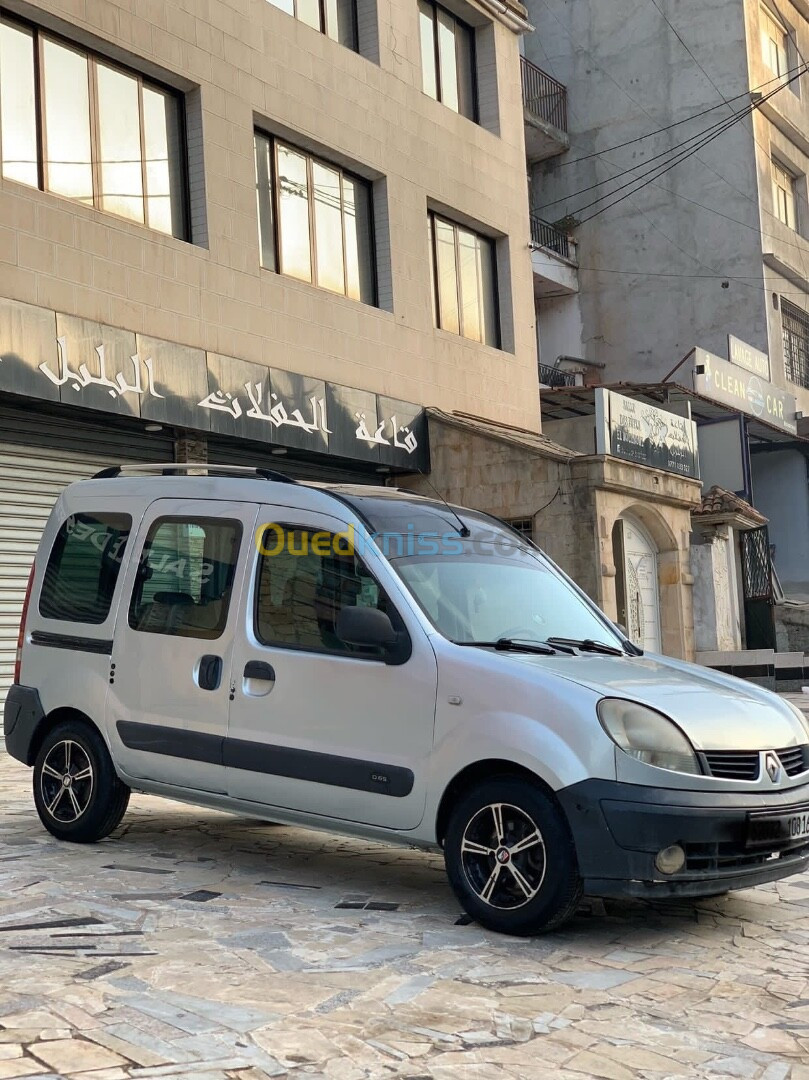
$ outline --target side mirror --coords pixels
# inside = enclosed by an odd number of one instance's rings
[[[339,611],[335,627],[337,636],[346,644],[365,647],[391,647],[397,643],[398,637],[389,617],[385,612],[374,608],[357,606],[346,606]]]
[[[624,637],[628,639],[628,633],[626,627],[621,623],[615,623],[618,630],[622,633]]]
[[[374,608],[352,606],[342,607],[338,614],[335,626],[336,635],[346,644],[362,647],[374,647],[383,649],[385,662],[389,664],[400,664],[406,662],[411,652],[410,639],[406,632],[397,633],[388,615],[384,612]]]

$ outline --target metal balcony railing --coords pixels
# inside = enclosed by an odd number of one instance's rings
[[[562,131],[567,132],[567,88],[523,56],[521,58],[522,95],[525,108],[536,117]]]
[[[558,229],[553,225],[534,215],[530,215],[530,222],[532,243],[552,251],[566,259],[571,258],[570,243],[568,235]]]
[[[548,387],[571,387],[576,385],[574,373],[560,370],[559,368],[540,363],[538,365],[540,383]]]

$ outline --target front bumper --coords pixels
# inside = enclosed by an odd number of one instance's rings
[[[572,830],[585,892],[596,896],[706,896],[769,882],[801,871],[809,866],[809,837],[794,841],[779,839],[753,845],[748,844],[749,815],[764,812],[809,813],[809,783],[783,791],[750,794],[703,792],[654,788],[593,779],[556,792]],[[659,850],[677,844],[687,853],[683,869],[667,876],[656,869],[654,859]]]

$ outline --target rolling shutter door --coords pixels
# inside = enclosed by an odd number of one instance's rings
[[[12,678],[20,615],[29,572],[41,534],[56,498],[69,483],[91,476],[107,465],[128,462],[167,462],[173,460],[173,442],[169,436],[144,433],[80,420],[66,421],[31,411],[25,415],[0,408],[0,705]]]
[[[230,442],[213,437],[208,437],[208,462],[224,465],[271,469],[283,473],[296,480],[326,483],[351,483],[384,484],[384,477],[373,473],[372,469],[352,468],[350,462],[342,465],[333,459],[325,463],[295,459],[292,452],[288,455],[273,455],[268,449],[256,448],[254,444]]]

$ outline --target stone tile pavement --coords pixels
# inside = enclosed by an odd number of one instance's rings
[[[90,848],[60,844],[42,830],[33,812],[28,771],[2,754],[0,758],[0,1078],[254,1080],[274,1077],[346,1079],[406,1077],[412,1080],[506,1080],[510,1077],[608,1078],[737,1077],[753,1080],[809,1080],[809,877],[699,903],[586,902],[571,926],[551,937],[520,942],[462,924],[437,856],[247,820],[138,795],[116,836]]]

